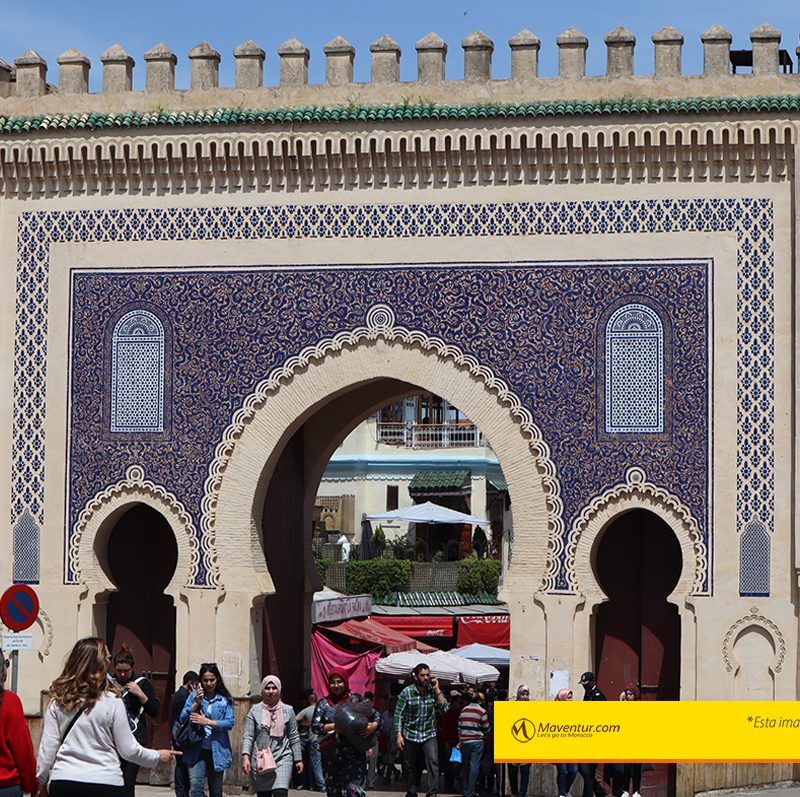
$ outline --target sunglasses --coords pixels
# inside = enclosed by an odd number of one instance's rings
[[[201,668],[206,668],[217,667],[217,663],[215,662],[207,662],[201,664]]]

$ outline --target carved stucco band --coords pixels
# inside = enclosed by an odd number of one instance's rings
[[[72,571],[75,575],[76,582],[85,583],[80,553],[81,542],[88,525],[97,512],[108,505],[128,499],[135,500],[137,496],[153,498],[162,507],[175,515],[184,533],[175,537],[179,552],[188,549],[189,573],[185,586],[190,587],[195,586],[199,570],[200,554],[196,529],[191,516],[175,495],[163,487],[145,479],[143,466],[133,465],[127,469],[125,478],[101,491],[90,500],[80,514],[74,528],[68,554]],[[217,561],[214,550],[210,550],[206,561],[211,564],[215,580],[217,576]]]
[[[221,482],[235,446],[247,423],[272,395],[292,379],[293,375],[310,364],[346,347],[380,339],[435,353],[440,358],[452,361],[482,381],[486,388],[495,392],[499,402],[507,408],[512,419],[529,439],[529,446],[539,468],[548,508],[548,561],[544,589],[552,589],[557,572],[559,557],[563,549],[563,503],[560,496],[560,484],[550,450],[530,413],[504,381],[495,376],[493,371],[457,347],[419,330],[412,330],[396,325],[394,309],[384,304],[375,304],[366,314],[366,324],[319,341],[316,345],[307,347],[271,372],[245,400],[242,407],[235,412],[216,449],[204,487],[201,526],[203,544],[213,550],[216,546],[216,511]]]
[[[576,554],[581,537],[589,530],[600,513],[617,505],[621,511],[630,506],[632,500],[642,502],[664,510],[680,524],[680,528],[675,527],[675,522],[669,523],[681,543],[689,543],[694,553],[694,571],[692,579],[692,594],[701,594],[708,566],[707,548],[700,533],[698,524],[689,511],[676,496],[648,481],[644,469],[633,467],[626,470],[625,481],[611,488],[592,500],[575,520],[569,533],[566,549],[566,575],[572,591],[582,592],[581,585],[576,574]],[[593,529],[598,534],[602,529]]]
[[[758,626],[767,632],[773,640],[775,651],[775,655],[771,667],[774,672],[780,672],[785,658],[786,648],[784,637],[776,624],[759,612],[756,606],[750,608],[750,613],[737,620],[729,629],[724,639],[722,650],[725,667],[727,672],[734,672],[736,668],[733,658],[733,646],[740,631],[750,626]]]

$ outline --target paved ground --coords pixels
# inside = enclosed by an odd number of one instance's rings
[[[760,797],[800,797],[800,785],[776,789],[761,789],[755,788],[750,790],[737,792],[729,792],[727,797],[752,797],[756,795]],[[170,789],[163,788],[138,786],[136,790],[137,797],[174,797],[174,792]],[[372,791],[368,793],[369,797],[397,797],[402,791]],[[289,797],[322,797],[320,793],[290,790]],[[240,789],[235,789],[228,794],[237,795],[248,794]]]

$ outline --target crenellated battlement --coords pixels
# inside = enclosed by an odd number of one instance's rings
[[[143,109],[152,107],[195,108],[217,105],[271,107],[294,104],[345,104],[349,102],[499,102],[560,99],[715,96],[747,96],[798,93],[799,75],[781,72],[781,32],[766,23],[751,31],[752,73],[731,75],[731,33],[715,24],[701,35],[704,67],[701,75],[683,75],[682,62],[684,36],[670,25],[654,33],[652,73],[637,75],[634,68],[636,37],[622,26],[605,35],[606,75],[591,77],[585,73],[589,39],[577,28],[568,28],[554,41],[558,51],[558,75],[542,76],[539,70],[540,39],[527,28],[509,39],[511,74],[500,78],[493,73],[494,42],[479,29],[462,40],[463,68],[461,80],[445,80],[448,44],[433,32],[416,41],[417,80],[400,82],[401,46],[386,34],[370,45],[371,79],[369,83],[354,83],[355,48],[339,35],[324,45],[325,83],[309,85],[309,49],[295,37],[278,47],[276,61],[251,39],[234,48],[235,76],[234,86],[220,86],[219,69],[222,55],[206,41],[188,51],[189,88],[176,87],[178,56],[163,42],[144,53],[145,91],[132,91],[136,60],[117,43],[101,54],[102,93],[89,93],[90,57],[73,48],[59,55],[57,82],[43,57],[31,48],[14,60],[12,67],[0,60],[0,109],[7,114]]]

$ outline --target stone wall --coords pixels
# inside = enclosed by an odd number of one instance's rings
[[[309,50],[295,37],[280,45],[277,64],[253,40],[234,48],[235,86],[219,86],[219,65],[223,56],[206,41],[189,50],[190,77],[188,89],[176,86],[177,55],[163,42],[145,52],[146,90],[132,91],[135,58],[116,44],[100,55],[103,74],[101,95],[89,93],[90,58],[73,48],[58,57],[58,81],[55,85],[45,60],[32,48],[14,60],[13,66],[0,62],[0,103],[4,114],[21,114],[143,111],[164,108],[175,110],[226,106],[254,108],[389,103],[451,103],[522,102],[534,100],[585,100],[603,98],[664,98],[788,94],[797,93],[798,75],[779,73],[780,31],[765,23],[751,32],[753,73],[732,75],[729,62],[732,34],[715,24],[701,35],[704,58],[703,75],[682,74],[683,35],[669,25],[653,34],[654,56],[652,69],[637,75],[634,70],[635,36],[625,28],[616,28],[603,39],[607,54],[605,76],[586,76],[587,37],[576,28],[569,28],[557,37],[558,75],[544,77],[539,71],[540,39],[525,29],[507,41],[511,54],[511,76],[495,76],[491,65],[495,43],[479,30],[463,39],[463,78],[455,81],[444,79],[448,44],[434,32],[416,42],[417,81],[400,82],[401,47],[385,34],[371,45],[371,82],[354,83],[355,47],[338,35],[323,48],[327,74],[324,85],[308,84]]]

